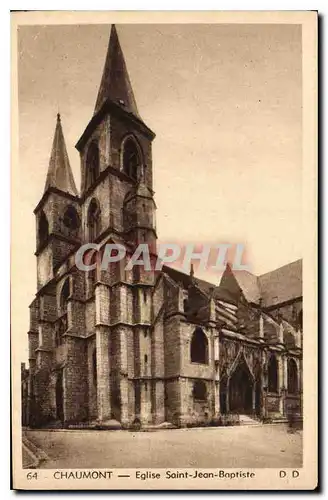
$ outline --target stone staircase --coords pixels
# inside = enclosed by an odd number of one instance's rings
[[[239,424],[241,425],[245,425],[249,426],[254,425],[260,425],[261,422],[252,417],[248,415],[239,414]]]

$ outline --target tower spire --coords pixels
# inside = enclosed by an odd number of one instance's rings
[[[49,164],[45,187],[44,191],[46,192],[50,187],[53,187],[76,196],[78,195],[72,171],[70,165],[63,133],[62,129],[60,113],[58,111],[56,125],[51,154]]]
[[[111,31],[108,48],[101,81],[96,102],[94,114],[98,113],[104,103],[109,100],[110,101],[121,106],[126,111],[140,119],[135,99],[126,66],[122,50],[119,41],[115,25],[113,23]]]

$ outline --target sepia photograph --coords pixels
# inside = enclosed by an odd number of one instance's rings
[[[316,487],[316,390],[317,357],[316,266],[316,154],[308,155],[305,139],[316,145],[316,109],[305,122],[306,105],[316,101],[316,12],[303,12],[254,14],[231,13],[215,17],[186,13],[174,16],[119,13],[38,13],[12,13],[14,134],[17,147],[13,162],[12,282],[13,430],[14,484],[23,489],[197,489],[294,489]],[[306,449],[303,432],[308,424]]]

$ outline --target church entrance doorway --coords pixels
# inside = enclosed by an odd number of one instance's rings
[[[61,369],[58,373],[56,383],[56,416],[58,420],[63,421],[64,419],[63,398],[63,373]]]
[[[229,406],[230,412],[234,413],[243,414],[248,414],[253,413],[253,382],[252,377],[246,364],[243,359],[238,365],[232,375],[230,379],[229,388]]]

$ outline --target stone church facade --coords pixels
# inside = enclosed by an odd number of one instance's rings
[[[104,246],[107,242],[121,243],[127,250],[127,257],[139,242],[148,244],[152,253],[156,255],[155,201],[153,188],[152,143],[155,135],[140,117],[115,27],[112,28],[105,64],[94,113],[76,146],[81,157],[81,188],[78,194],[69,162],[59,114],[57,121],[44,193],[35,210],[36,223],[37,293],[30,307],[29,352],[29,371],[24,376],[24,420],[29,425],[40,426],[58,422],[62,425],[116,421],[126,428],[138,422],[144,426],[171,422],[179,426],[209,423],[224,414],[248,414],[263,419],[286,418],[290,413],[302,415],[302,263],[298,261],[261,276],[242,271],[233,271],[228,264],[218,287],[194,277],[164,266],[162,271],[146,271],[140,266],[125,271],[125,261],[113,263],[105,270],[80,271],[75,264],[75,254],[83,243],[94,242]],[[90,254],[90,262],[97,262],[97,255]]]

